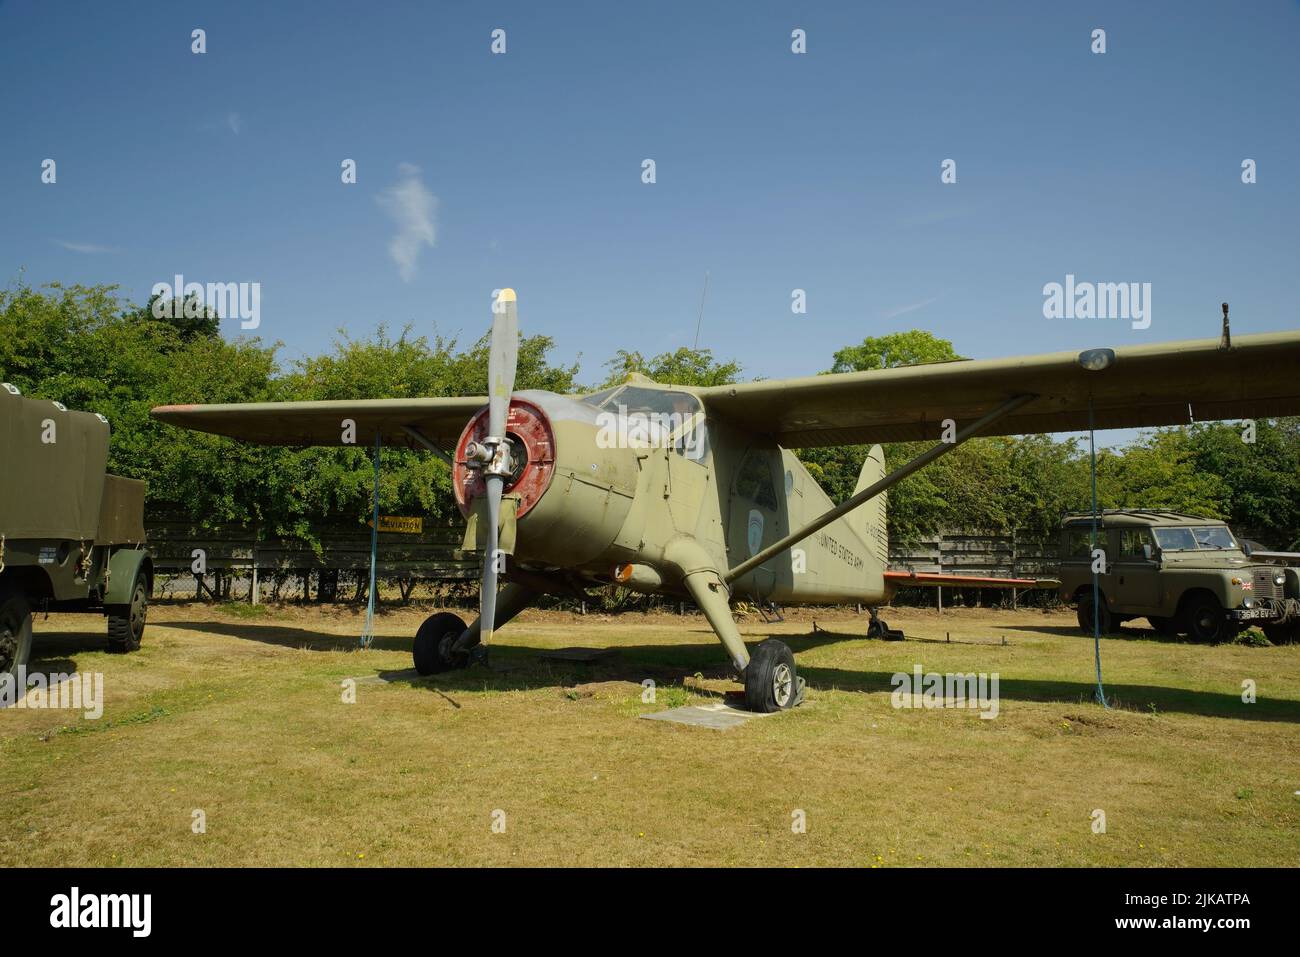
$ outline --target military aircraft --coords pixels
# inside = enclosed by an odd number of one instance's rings
[[[804,691],[790,648],[775,638],[747,650],[733,619],[729,601],[739,595],[777,603],[859,603],[873,609],[887,603],[897,587],[926,579],[887,567],[886,492],[894,484],[975,436],[1182,424],[1199,420],[1274,416],[1300,413],[1300,332],[1238,336],[1229,343],[1211,339],[992,360],[965,360],[883,370],[700,388],[636,380],[591,394],[571,396],[533,390],[514,392],[518,337],[516,293],[506,288],[493,304],[488,397],[467,397],[162,406],[152,416],[180,426],[270,445],[340,445],[348,435],[431,451],[450,465],[457,504],[468,520],[466,544],[484,554],[479,619],[470,625],[449,612],[429,616],[414,638],[414,662],[421,675],[465,667],[482,654],[494,631],[542,595],[617,583],[639,591],[691,599],[700,608],[744,682],[746,707],[764,713],[795,707]],[[834,506],[790,448],[926,440],[935,445],[887,475],[879,444],[869,450],[852,497]],[[962,576],[928,576],[930,584],[963,583]]]

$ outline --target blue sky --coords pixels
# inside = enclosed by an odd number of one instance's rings
[[[1300,10],[1295,2],[1090,4],[570,3],[43,3],[0,1],[0,261],[7,281],[115,282],[135,301],[178,272],[193,280],[261,282],[263,338],[284,341],[286,359],[327,348],[338,327],[363,337],[381,323],[473,338],[488,327],[490,290],[514,285],[525,331],[555,336],[558,359],[582,358],[584,380],[593,381],[618,347],[657,353],[692,343],[706,269],[710,280],[700,344],[743,364],[747,376],[805,375],[828,367],[834,350],[868,336],[919,326],[951,339],[963,355],[982,357],[1218,335],[1218,302],[1231,301],[1235,333],[1298,328]],[[1070,273],[1085,281],[1152,283],[1152,327],[1140,332],[1119,320],[1044,319],[1042,287]],[[418,200],[405,275],[389,249],[401,228],[393,213]],[[339,182],[344,158],[357,160],[358,184]],[[807,290],[808,314],[790,313],[794,288]],[[790,31],[807,30],[808,53],[792,54]],[[57,184],[41,184],[42,159],[57,160]],[[1258,162],[1258,183],[1241,184],[1242,159]],[[506,29],[507,53],[490,53],[490,32]],[[190,53],[193,28],[206,29],[207,53]],[[940,183],[940,163],[956,160],[957,183]],[[1107,53],[1092,54],[1090,32],[1105,29]],[[644,158],[656,160],[657,183],[640,182]]]

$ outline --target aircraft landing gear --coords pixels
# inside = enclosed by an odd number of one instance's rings
[[[873,607],[869,609],[870,619],[866,635],[867,638],[889,640],[904,640],[904,635],[902,631],[897,629],[891,629],[885,621],[879,617],[879,609]]]
[[[776,639],[767,639],[757,646],[745,671],[745,701],[748,710],[760,713],[770,713],[797,707],[804,700],[805,680],[797,675],[793,654],[787,645]]]
[[[445,612],[430,616],[421,626],[416,635],[413,651],[414,664],[418,673],[423,676],[480,665],[486,666],[488,662],[488,648],[481,643],[480,623],[477,619],[470,627],[457,615]],[[498,629],[535,601],[539,593],[515,582],[508,582],[498,594],[495,619]]]
[[[705,551],[692,541],[680,539],[670,546],[669,558],[682,572],[685,586],[726,650],[737,672],[745,683],[745,703],[749,710],[766,714],[795,707],[804,701],[805,682],[797,675],[793,654],[787,645],[777,639],[769,639],[759,644],[751,657],[734,622],[729,605],[729,589]]]
[[[413,655],[415,669],[420,675],[424,676],[467,667],[470,661],[470,654],[453,650],[453,644],[466,630],[466,624],[458,615],[444,612],[432,615],[423,622],[414,638]]]

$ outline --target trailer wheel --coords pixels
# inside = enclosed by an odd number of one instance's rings
[[[0,590],[0,676],[9,675],[16,677],[18,667],[28,664],[32,642],[32,620],[30,607],[24,595],[16,590]]]
[[[108,650],[113,653],[125,653],[139,649],[147,617],[148,601],[148,591],[145,578],[138,572],[132,591],[132,599],[128,606],[116,606],[108,611]]]

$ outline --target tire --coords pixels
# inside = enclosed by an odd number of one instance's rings
[[[1157,616],[1148,616],[1147,619],[1153,629],[1160,634],[1169,637],[1177,636],[1179,627],[1177,619]]]
[[[1196,595],[1188,599],[1183,610],[1183,626],[1191,639],[1199,642],[1216,643],[1231,640],[1236,631],[1226,619],[1222,607],[1213,595]]]
[[[18,668],[27,664],[30,657],[32,642],[32,619],[30,606],[22,593],[12,590],[0,592],[0,681],[5,674],[16,677]],[[20,693],[26,689],[15,689]]]
[[[1271,643],[1275,645],[1285,645],[1300,642],[1300,623],[1291,622],[1287,624],[1267,624],[1263,626],[1263,631]]]
[[[113,653],[128,653],[139,649],[147,617],[148,607],[148,590],[145,577],[138,572],[132,588],[132,600],[127,606],[112,606],[108,613],[108,652]]]
[[[1077,620],[1080,628],[1089,638],[1095,634],[1093,618],[1093,595],[1090,591],[1078,599],[1077,614]],[[1100,635],[1107,635],[1111,633],[1114,627],[1113,620],[1104,595],[1102,595],[1100,610]]]
[[[767,639],[757,646],[745,671],[745,701],[747,710],[760,713],[771,713],[792,708],[798,703],[798,679],[793,654],[789,647],[777,639]]]
[[[458,615],[443,612],[430,616],[422,623],[415,636],[413,648],[413,662],[416,670],[421,677],[467,667],[470,657],[466,654],[450,656],[449,647],[466,629],[466,623]]]

